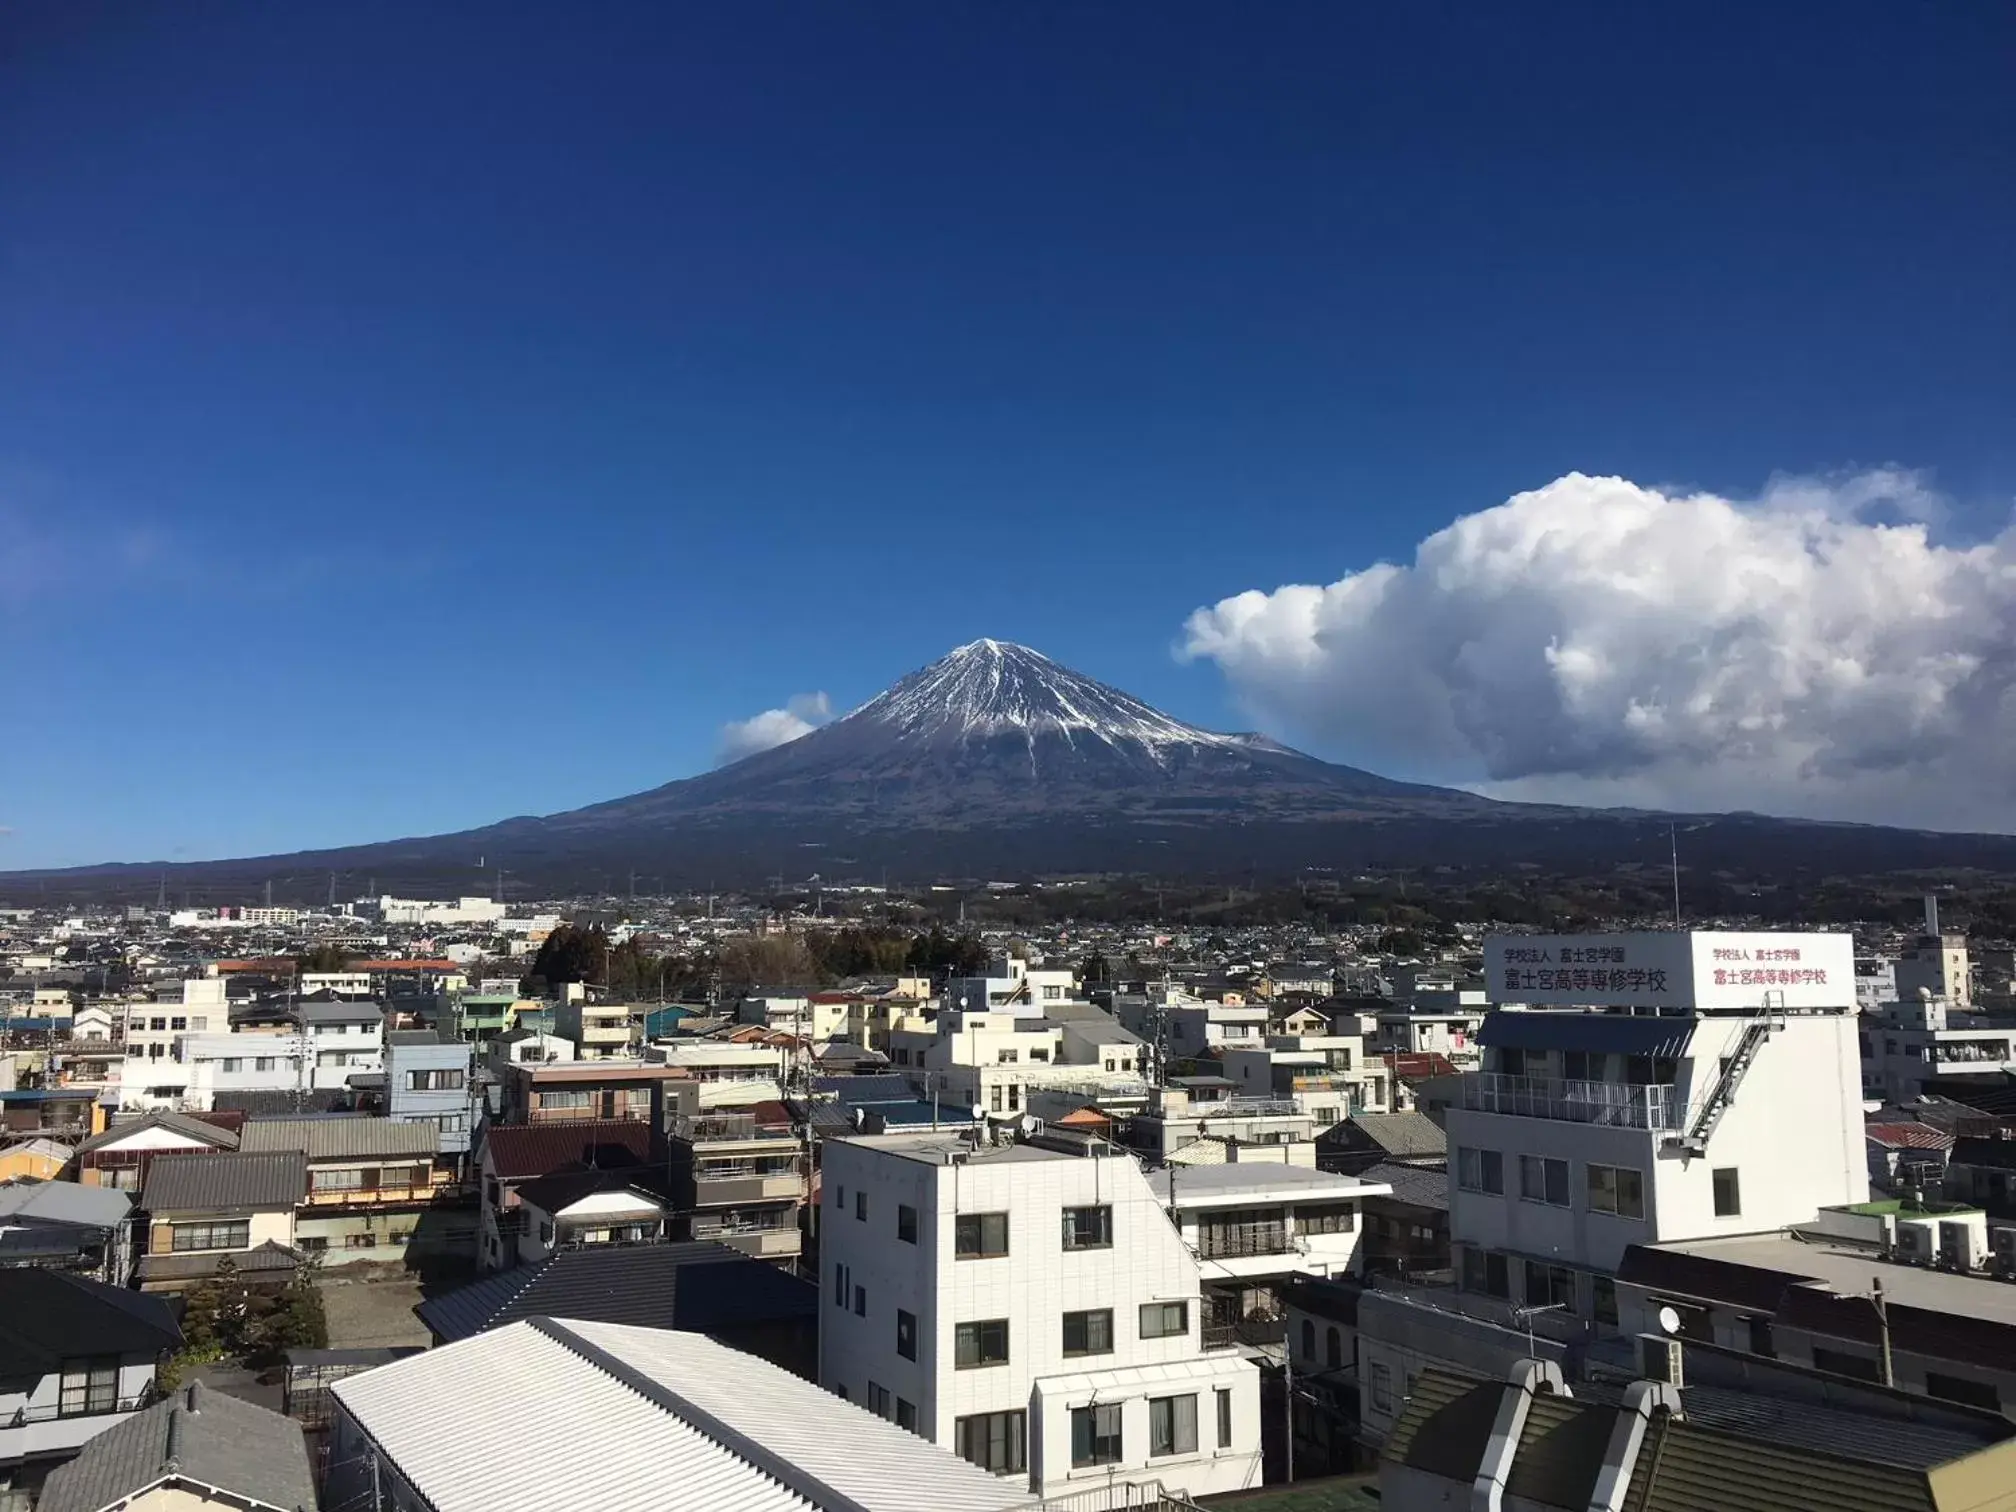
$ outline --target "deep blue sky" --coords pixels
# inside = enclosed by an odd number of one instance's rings
[[[11,715],[0,756],[0,867],[236,854],[459,827],[638,790],[709,765],[720,725],[819,688],[844,707],[970,637],[1017,638],[1205,724],[1239,722],[1215,670],[1171,658],[1184,615],[1239,589],[1335,577],[1570,468],[1752,492],[1772,473],[1890,462],[1934,469],[1964,528],[1990,528],[2016,485],[2009,279],[2016,240],[2016,13],[2001,5],[1744,7],[1124,4],[102,6],[50,0],[0,10],[0,643]]]

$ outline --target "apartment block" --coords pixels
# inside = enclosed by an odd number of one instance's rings
[[[1203,1271],[1133,1158],[1093,1143],[1080,1155],[976,1134],[919,1133],[829,1140],[823,1165],[821,1380],[829,1389],[1046,1497],[1103,1487],[1113,1480],[1156,1481],[1194,1496],[1260,1484],[1259,1373],[1239,1350],[1205,1351],[1201,1337]]]

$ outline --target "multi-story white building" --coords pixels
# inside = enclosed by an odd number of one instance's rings
[[[384,1070],[384,1010],[375,1000],[357,1001],[311,1002],[300,1004],[297,1010],[302,1031],[307,1035],[313,1050],[313,1087],[317,1090],[342,1090],[351,1076]]]
[[[1893,974],[1896,997],[1908,1001],[1926,993],[1965,1010],[1972,1005],[1972,976],[1966,935],[1941,930],[1937,899],[1928,895],[1925,900],[1925,931],[1898,957]]]
[[[1464,1075],[1457,1103],[1448,1111],[1452,1245],[1462,1288],[1613,1325],[1617,1317],[1613,1276],[1627,1246],[1773,1230],[1812,1220],[1821,1208],[1867,1201],[1852,943],[1847,935],[1696,933],[1499,937],[1487,943],[1490,989],[1503,1005],[1482,1026],[1485,1069]]]
[[[1115,1015],[1124,1026],[1151,1043],[1161,1043],[1172,1060],[1218,1057],[1227,1049],[1260,1047],[1270,1030],[1270,1009],[1267,1004],[1240,1000],[1209,1001],[1175,987],[1160,987],[1144,995],[1123,995],[1115,999]]]
[[[1241,1095],[1284,1099],[1309,1115],[1318,1132],[1358,1113],[1381,1113],[1389,1110],[1387,1073],[1382,1062],[1366,1060],[1363,1038],[1355,1034],[1270,1035],[1261,1047],[1225,1049],[1222,1059],[1225,1077],[1238,1085]]]
[[[222,978],[188,979],[167,989],[156,988],[156,1000],[128,1003],[124,1010],[123,1039],[127,1059],[160,1060],[172,1056],[177,1039],[187,1033],[222,1033],[229,1030],[226,984]]]
[[[209,1111],[218,1092],[305,1091],[313,1087],[314,1043],[309,1037],[294,1032],[186,1033],[177,1038],[172,1054],[165,1058],[126,1056],[119,1072],[119,1099],[122,1109]]]
[[[1205,1140],[1223,1146],[1281,1146],[1284,1161],[1314,1166],[1316,1120],[1291,1097],[1241,1095],[1238,1083],[1219,1077],[1173,1077],[1169,1086],[1151,1089],[1147,1106],[1127,1122],[1126,1141],[1152,1163],[1191,1158],[1185,1153]],[[1214,1154],[1212,1160],[1238,1158],[1228,1154]]]
[[[1012,1117],[1025,1111],[1037,1091],[1072,1092],[1091,1098],[1145,1098],[1148,1090],[1143,1074],[1144,1049],[1138,1038],[1097,1007],[1072,1000],[1052,1001],[1047,1008],[1028,1001],[986,1008],[948,1008],[931,1021],[912,1019],[888,1033],[888,1051],[894,1070],[909,1077],[922,1095],[956,1107],[978,1106],[984,1114]]]
[[[1928,995],[1891,1002],[1861,1016],[1860,1047],[1865,1095],[1896,1103],[1919,1097],[1928,1078],[1956,1076],[1986,1076],[2000,1081],[2016,1059],[2016,1030],[1996,1026],[1987,1016],[1953,1011],[1947,1000]]]
[[[779,1099],[784,1095],[783,1082],[787,1067],[787,1052],[779,1047],[714,1039],[697,1038],[659,1041],[646,1048],[646,1061],[682,1069],[700,1084],[700,1102],[703,1107],[741,1105]]]
[[[1261,1476],[1259,1370],[1236,1350],[1205,1352],[1200,1337],[1203,1272],[1134,1159],[1093,1144],[1081,1155],[1020,1143],[976,1143],[949,1133],[921,1133],[830,1140],[823,1162],[821,1384],[998,1473],[1028,1480],[1035,1493],[1050,1497],[1124,1481],[1155,1480],[1193,1496],[1259,1485]]]

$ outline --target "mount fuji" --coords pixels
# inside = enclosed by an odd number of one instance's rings
[[[786,743],[707,773],[590,807],[447,835],[241,861],[111,866],[16,876],[79,895],[153,894],[164,872],[174,884],[236,889],[269,881],[296,896],[319,897],[331,874],[451,893],[501,869],[522,889],[552,892],[609,885],[630,871],[670,886],[738,886],[772,876],[843,878],[1012,877],[1112,871],[1199,878],[1384,867],[1603,869],[1664,864],[1674,815],[1498,802],[1458,790],[1403,782],[1316,758],[1255,734],[1218,733],[1189,725],[1022,645],[979,639],[912,673],[842,718]],[[1691,863],[1767,874],[1962,865],[2016,871],[2016,841],[1745,816],[1689,817]]]

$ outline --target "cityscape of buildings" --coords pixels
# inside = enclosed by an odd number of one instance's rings
[[[0,1507],[193,1506],[464,1509],[543,1505],[554,1477],[577,1487],[715,1484],[715,1506],[1185,1508],[1312,1484],[1388,1506],[1694,1507],[1822,1505],[1828,1485],[1886,1486],[1884,1506],[2009,1506],[2016,1474],[2016,952],[1942,927],[1932,899],[1919,930],[1765,931],[1738,920],[1555,936],[1467,926],[1429,943],[1385,931],[1097,925],[973,932],[961,967],[918,966],[819,985],[706,984],[681,998],[639,1000],[532,970],[565,931],[595,930],[612,948],[700,959],[829,927],[739,900],[423,901],[381,896],[319,908],[8,910],[0,938]],[[404,1322],[354,1323],[368,1298],[389,1298]],[[1741,1504],[1727,1484],[1778,1488]]]

